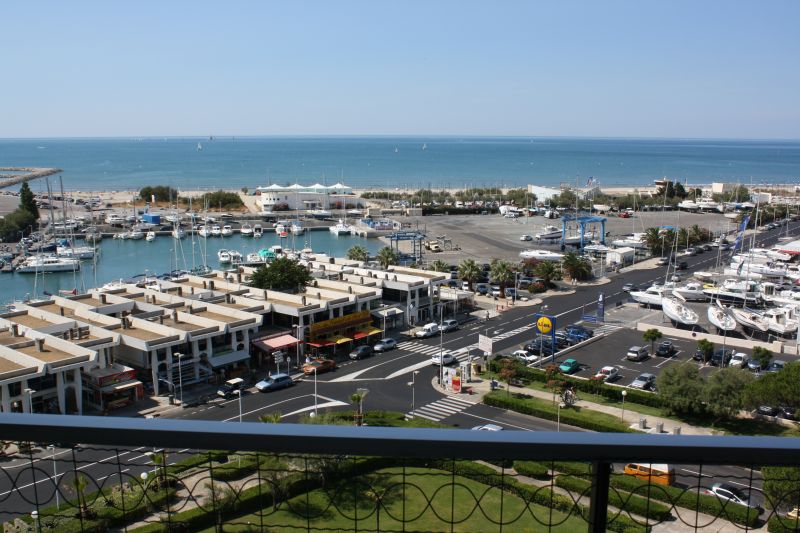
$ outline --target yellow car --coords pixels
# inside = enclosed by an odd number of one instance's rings
[[[796,507],[787,513],[786,518],[790,519],[791,520],[800,520],[800,507]]]

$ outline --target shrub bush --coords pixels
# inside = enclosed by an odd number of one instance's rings
[[[547,466],[539,462],[518,460],[513,462],[513,467],[516,472],[522,475],[536,479],[545,480],[550,479],[549,470],[550,470]]]
[[[608,496],[608,503],[612,506],[624,511],[661,522],[667,521],[671,518],[670,507],[664,505],[640,496],[625,492],[610,490]],[[573,493],[572,496],[576,498],[580,495],[585,496],[589,495],[591,488],[591,482],[587,480],[567,475],[558,475],[555,481],[556,485]]]

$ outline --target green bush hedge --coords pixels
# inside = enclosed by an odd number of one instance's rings
[[[785,517],[773,516],[768,520],[768,533],[796,533],[800,531],[800,522]]]
[[[560,410],[549,401],[522,394],[515,394],[509,395],[504,391],[494,391],[484,396],[483,402],[488,405],[510,410],[554,421],[560,417],[562,423],[600,432],[634,432],[628,426],[610,415],[591,411],[583,412],[576,408],[564,408]]]
[[[671,518],[670,507],[664,505],[655,501],[627,492],[620,493],[620,491],[610,490],[608,496],[608,504],[626,512],[657,521],[659,523],[667,521]],[[558,475],[555,481],[556,485],[573,493],[573,497],[577,497],[580,495],[589,496],[591,488],[591,482],[587,480],[567,475]]]
[[[681,507],[719,517],[735,523],[752,527],[758,522],[758,510],[749,509],[743,506],[732,503],[724,503],[715,496],[703,494],[677,487],[651,484],[649,498],[659,500],[675,506]],[[610,483],[612,487],[621,489],[638,494],[646,494],[647,482],[631,476],[623,475],[612,475]]]
[[[613,400],[621,400],[621,388],[602,383],[598,381],[577,379],[566,376],[558,378],[573,385],[579,391],[594,394]],[[663,399],[655,393],[633,389],[627,389],[626,402],[629,402],[659,408],[665,407]],[[515,359],[517,378],[526,383],[534,382],[547,383],[546,372],[542,369],[528,367]],[[492,372],[498,373],[502,367],[501,360],[506,358],[501,357],[492,360],[489,365]]]
[[[536,479],[545,480],[550,479],[549,473],[550,469],[542,463],[533,461],[528,461],[518,460],[513,462],[513,467],[516,472],[522,475]]]

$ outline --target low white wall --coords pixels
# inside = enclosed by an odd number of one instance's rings
[[[775,353],[784,353],[785,345],[781,342],[776,341],[770,342],[755,341],[706,333],[700,332],[694,332],[687,330],[669,327],[666,327],[662,324],[649,324],[642,322],[637,322],[637,330],[643,332],[649,329],[657,329],[661,331],[663,335],[693,340],[705,339],[716,344],[725,344],[726,347],[738,347],[752,350],[755,347],[763,347]],[[794,346],[790,352],[794,353]]]

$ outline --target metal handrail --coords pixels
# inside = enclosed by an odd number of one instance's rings
[[[757,449],[759,465],[800,465],[800,439],[774,437],[655,435],[576,432],[531,432],[515,431],[489,432],[449,429],[396,428],[286,424],[232,423],[205,421],[1,413],[0,418],[0,439],[7,440],[124,446],[190,447],[197,449],[226,449],[271,452],[423,458],[504,459],[519,458],[610,463],[630,461],[687,464],[752,464]]]

